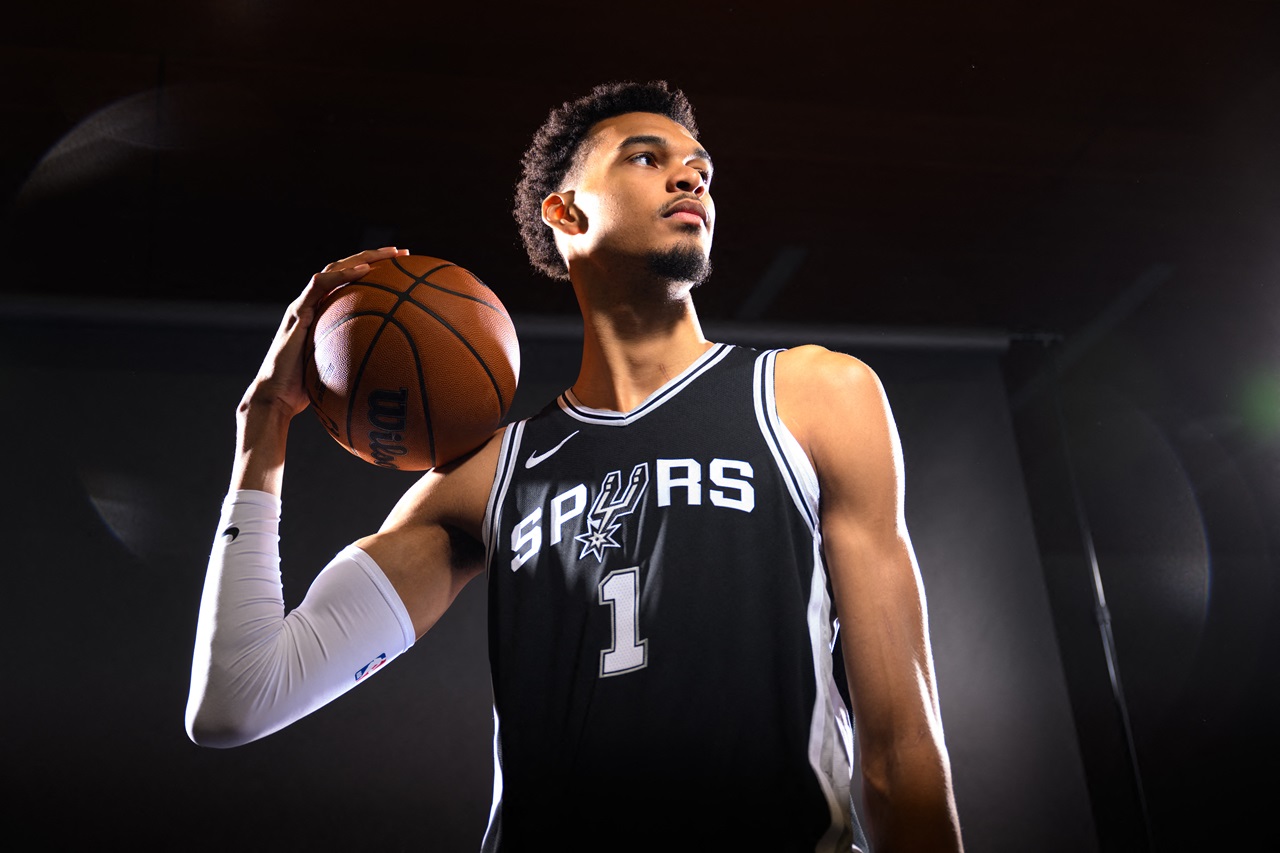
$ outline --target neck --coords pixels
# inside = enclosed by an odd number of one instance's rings
[[[593,408],[624,412],[634,410],[651,394],[688,367],[712,345],[703,335],[687,284],[657,281],[623,282],[614,277],[604,282],[583,281],[584,276],[574,276],[573,282],[584,317],[584,345],[581,369],[572,391],[582,403]]]

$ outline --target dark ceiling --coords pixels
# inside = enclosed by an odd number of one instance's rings
[[[250,302],[282,306],[327,260],[388,242],[465,265],[491,284],[514,313],[572,313],[569,289],[536,276],[524,260],[508,210],[520,153],[549,107],[604,80],[667,78],[690,94],[717,167],[716,275],[697,297],[704,318],[1073,332],[1157,286],[1193,302],[1203,293],[1250,295],[1276,279],[1280,215],[1280,5],[1270,1],[1033,4],[1000,0],[961,3],[815,2],[552,6],[402,2],[324,3],[296,0],[28,4],[7,11],[0,55],[4,125],[0,179],[7,209],[5,294]]]

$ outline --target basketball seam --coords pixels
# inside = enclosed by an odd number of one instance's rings
[[[425,378],[422,372],[422,360],[412,336],[403,323],[390,314],[372,311],[346,314],[340,323],[335,324],[335,328],[350,319],[367,316],[381,317],[383,322],[366,347],[365,354],[352,382],[352,392],[348,399],[347,428],[348,446],[354,450],[354,444],[351,438],[351,425],[357,396],[355,390],[359,389],[364,370],[379,338],[388,325],[393,325],[400,330],[413,354],[426,424],[430,457],[434,467],[436,456],[433,425],[430,413]],[[392,311],[399,306],[393,306]]]
[[[426,285],[442,293],[459,297],[472,301],[491,309],[506,319],[510,320],[510,315],[502,308],[465,293],[444,288],[429,282],[415,280],[410,283],[410,289],[418,284]],[[362,286],[395,295],[402,301],[408,301],[422,308],[422,303],[408,296],[408,291],[400,291],[390,286],[374,282],[356,281],[343,286],[345,288],[356,286]]]
[[[383,316],[387,320],[397,311],[402,304],[410,303],[437,321],[465,345],[485,372],[494,390],[499,403],[500,416],[505,416],[508,406],[500,386],[486,360],[457,329],[426,304],[413,298],[411,294],[412,287],[418,284],[430,284],[415,279],[409,290],[399,291],[387,286],[368,282],[352,282],[346,286],[361,285],[396,295],[397,299],[385,315],[378,312],[347,313],[343,319],[356,316]],[[340,321],[322,332],[322,341],[344,321]],[[480,300],[472,300],[489,307],[496,311],[501,310]],[[448,293],[455,293],[441,288],[436,288]],[[455,295],[472,298],[460,293]],[[378,335],[382,334],[380,327]]]
[[[390,315],[382,315],[382,323],[372,337],[367,345],[359,367],[356,371],[352,381],[351,392],[348,397],[347,405],[346,431],[348,448],[359,455],[355,448],[351,432],[354,408],[356,404],[357,394],[363,374],[375,348],[377,341],[391,319]],[[367,316],[379,316],[375,311]]]
[[[409,290],[403,291],[397,290],[393,287],[374,282],[356,281],[345,284],[334,290],[326,300],[327,304],[331,297],[340,292],[350,292],[346,289],[359,286],[377,290],[394,295],[397,299],[396,305],[392,306],[391,312],[402,302],[410,302],[421,309],[428,310],[426,305],[409,295]],[[509,321],[511,316],[501,307],[465,293],[444,288],[432,283],[415,279],[410,285],[410,291],[415,284],[425,284],[441,292],[467,299],[490,308]],[[332,325],[320,331],[321,341],[344,321],[340,320]],[[329,305],[325,304],[320,307],[319,311],[322,315]],[[482,286],[488,286],[475,279]],[[343,317],[352,316],[344,313]]]
[[[419,284],[429,283],[415,277],[414,283],[401,293],[401,298],[389,311],[393,315],[403,302],[410,302],[437,321],[460,341],[472,355],[484,371],[492,386],[499,404],[499,417],[504,417],[507,411],[507,404],[501,389],[494,375],[485,358],[478,352],[467,338],[442,316],[425,304],[412,298],[412,290]],[[447,264],[432,270],[436,270],[451,265]]]
[[[418,306],[439,322],[465,346],[485,372],[495,392],[499,405],[499,417],[506,416],[507,406],[504,396],[495,376],[486,361],[467,339],[447,321],[426,306]]]
[[[422,283],[442,292],[471,300],[484,305],[506,316],[506,312],[500,307],[478,297],[465,293],[447,288],[429,281],[429,276],[443,269],[454,268],[467,275],[478,284],[491,292],[492,290],[468,270],[451,263],[443,263],[420,275],[415,275],[410,271],[404,268],[399,259],[393,258],[393,265],[402,272],[413,280],[414,284]],[[408,295],[412,290],[412,285],[403,292]]]

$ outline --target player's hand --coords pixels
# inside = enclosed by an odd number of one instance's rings
[[[260,408],[291,418],[306,408],[310,402],[303,383],[305,341],[319,303],[337,287],[359,279],[368,272],[370,263],[392,257],[409,255],[408,249],[385,247],[374,250],[367,250],[327,265],[322,271],[315,274],[300,295],[289,306],[256,377],[247,390],[239,408],[241,415]]]

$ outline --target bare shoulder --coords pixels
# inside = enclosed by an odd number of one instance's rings
[[[486,443],[471,453],[445,466],[428,471],[406,491],[383,525],[382,533],[396,528],[441,525],[459,529],[478,541],[505,428],[493,434]]]
[[[809,345],[782,351],[777,358],[775,390],[778,415],[817,465],[823,445],[836,441],[842,444],[864,430],[881,431],[890,417],[883,388],[877,375],[867,364],[852,356],[831,351],[821,346]]]
[[[777,360],[777,374],[779,384],[796,385],[813,390],[839,390],[856,393],[874,390],[878,393],[879,380],[872,369],[856,357],[842,353],[834,352],[818,345],[804,345],[779,352]]]

